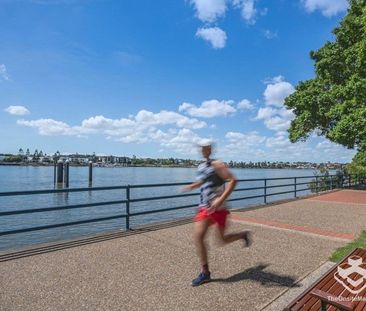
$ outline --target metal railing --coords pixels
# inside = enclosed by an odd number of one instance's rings
[[[131,205],[140,202],[149,202],[180,198],[194,197],[199,195],[199,193],[182,193],[171,195],[142,197],[138,198],[133,198],[133,193],[134,189],[160,188],[184,186],[190,183],[167,183],[165,184],[148,184],[102,187],[72,188],[45,190],[23,191],[0,192],[0,197],[10,197],[79,192],[89,192],[116,190],[121,190],[124,194],[124,199],[98,202],[47,207],[17,210],[0,211],[0,217],[52,212],[56,211],[89,208],[100,206],[120,205],[124,208],[125,212],[106,217],[102,217],[76,221],[23,228],[14,230],[0,231],[0,236],[10,235],[56,228],[100,222],[116,219],[125,219],[125,227],[127,231],[131,229],[130,221],[132,217],[192,208],[198,205],[196,204],[181,205],[166,208],[150,209],[139,211],[134,211]],[[351,175],[346,176],[336,175],[324,175],[320,176],[309,176],[253,179],[244,179],[238,180],[238,185],[245,183],[256,184],[262,184],[258,186],[239,188],[234,189],[233,194],[245,192],[256,192],[256,194],[232,197],[229,202],[263,198],[263,204],[268,204],[268,198],[271,197],[293,193],[294,198],[298,197],[299,193],[307,191],[316,193],[337,188],[348,188],[360,184],[364,184],[366,179],[365,176]],[[312,179],[309,181],[302,181],[306,179]],[[286,183],[277,183],[282,181]],[[280,188],[286,188],[282,191]],[[281,191],[272,191],[277,189]]]

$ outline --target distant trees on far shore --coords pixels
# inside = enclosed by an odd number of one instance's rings
[[[51,165],[56,161],[60,160],[69,161],[71,165],[87,165],[90,161],[99,166],[137,166],[141,167],[145,166],[166,167],[197,167],[201,162],[201,160],[171,158],[139,158],[135,156],[130,157],[122,156],[99,156],[94,153],[90,154],[77,154],[63,155],[58,151],[51,155],[44,153],[40,150],[36,149],[32,154],[27,147],[25,154],[23,149],[19,148],[18,154],[0,154],[0,162],[6,163],[27,164]],[[287,168],[302,169],[320,169],[324,167],[328,169],[332,169],[343,170],[347,164],[337,163],[329,163],[294,162],[274,161],[276,162],[265,161],[254,162],[234,161],[230,161],[225,164],[232,168],[244,168],[277,169]]]

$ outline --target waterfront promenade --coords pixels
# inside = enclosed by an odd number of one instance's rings
[[[191,280],[200,271],[192,239],[193,224],[188,221],[137,230],[130,233],[119,233],[56,245],[47,245],[36,250],[0,255],[0,310],[191,310],[278,310],[303,290],[310,278],[315,278],[331,265],[327,260],[335,249],[351,241],[366,227],[366,190],[341,190],[320,195],[232,213],[230,230],[252,229],[254,236],[254,244],[250,249],[242,248],[240,242],[223,247],[219,246],[214,236],[210,236],[210,258],[213,281],[196,288],[190,287]]]

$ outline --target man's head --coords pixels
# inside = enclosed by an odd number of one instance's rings
[[[211,154],[212,154],[213,144],[214,143],[210,140],[204,140],[200,142],[199,145],[202,155],[205,159],[209,159]]]

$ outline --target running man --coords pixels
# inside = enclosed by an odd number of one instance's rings
[[[195,241],[198,254],[202,267],[201,273],[192,282],[192,286],[197,286],[202,284],[211,280],[208,262],[207,249],[205,243],[205,237],[210,225],[216,224],[218,229],[219,235],[222,240],[225,244],[240,240],[244,240],[245,246],[250,246],[251,242],[251,235],[250,231],[244,231],[239,233],[225,234],[226,220],[229,213],[226,206],[225,201],[234,189],[237,182],[235,177],[225,165],[221,161],[210,159],[212,151],[212,142],[207,142],[200,144],[201,151],[205,161],[199,165],[197,172],[197,177],[195,182],[183,188],[183,191],[190,191],[200,187],[200,199],[199,210],[195,218]],[[225,187],[225,182],[228,185]]]

